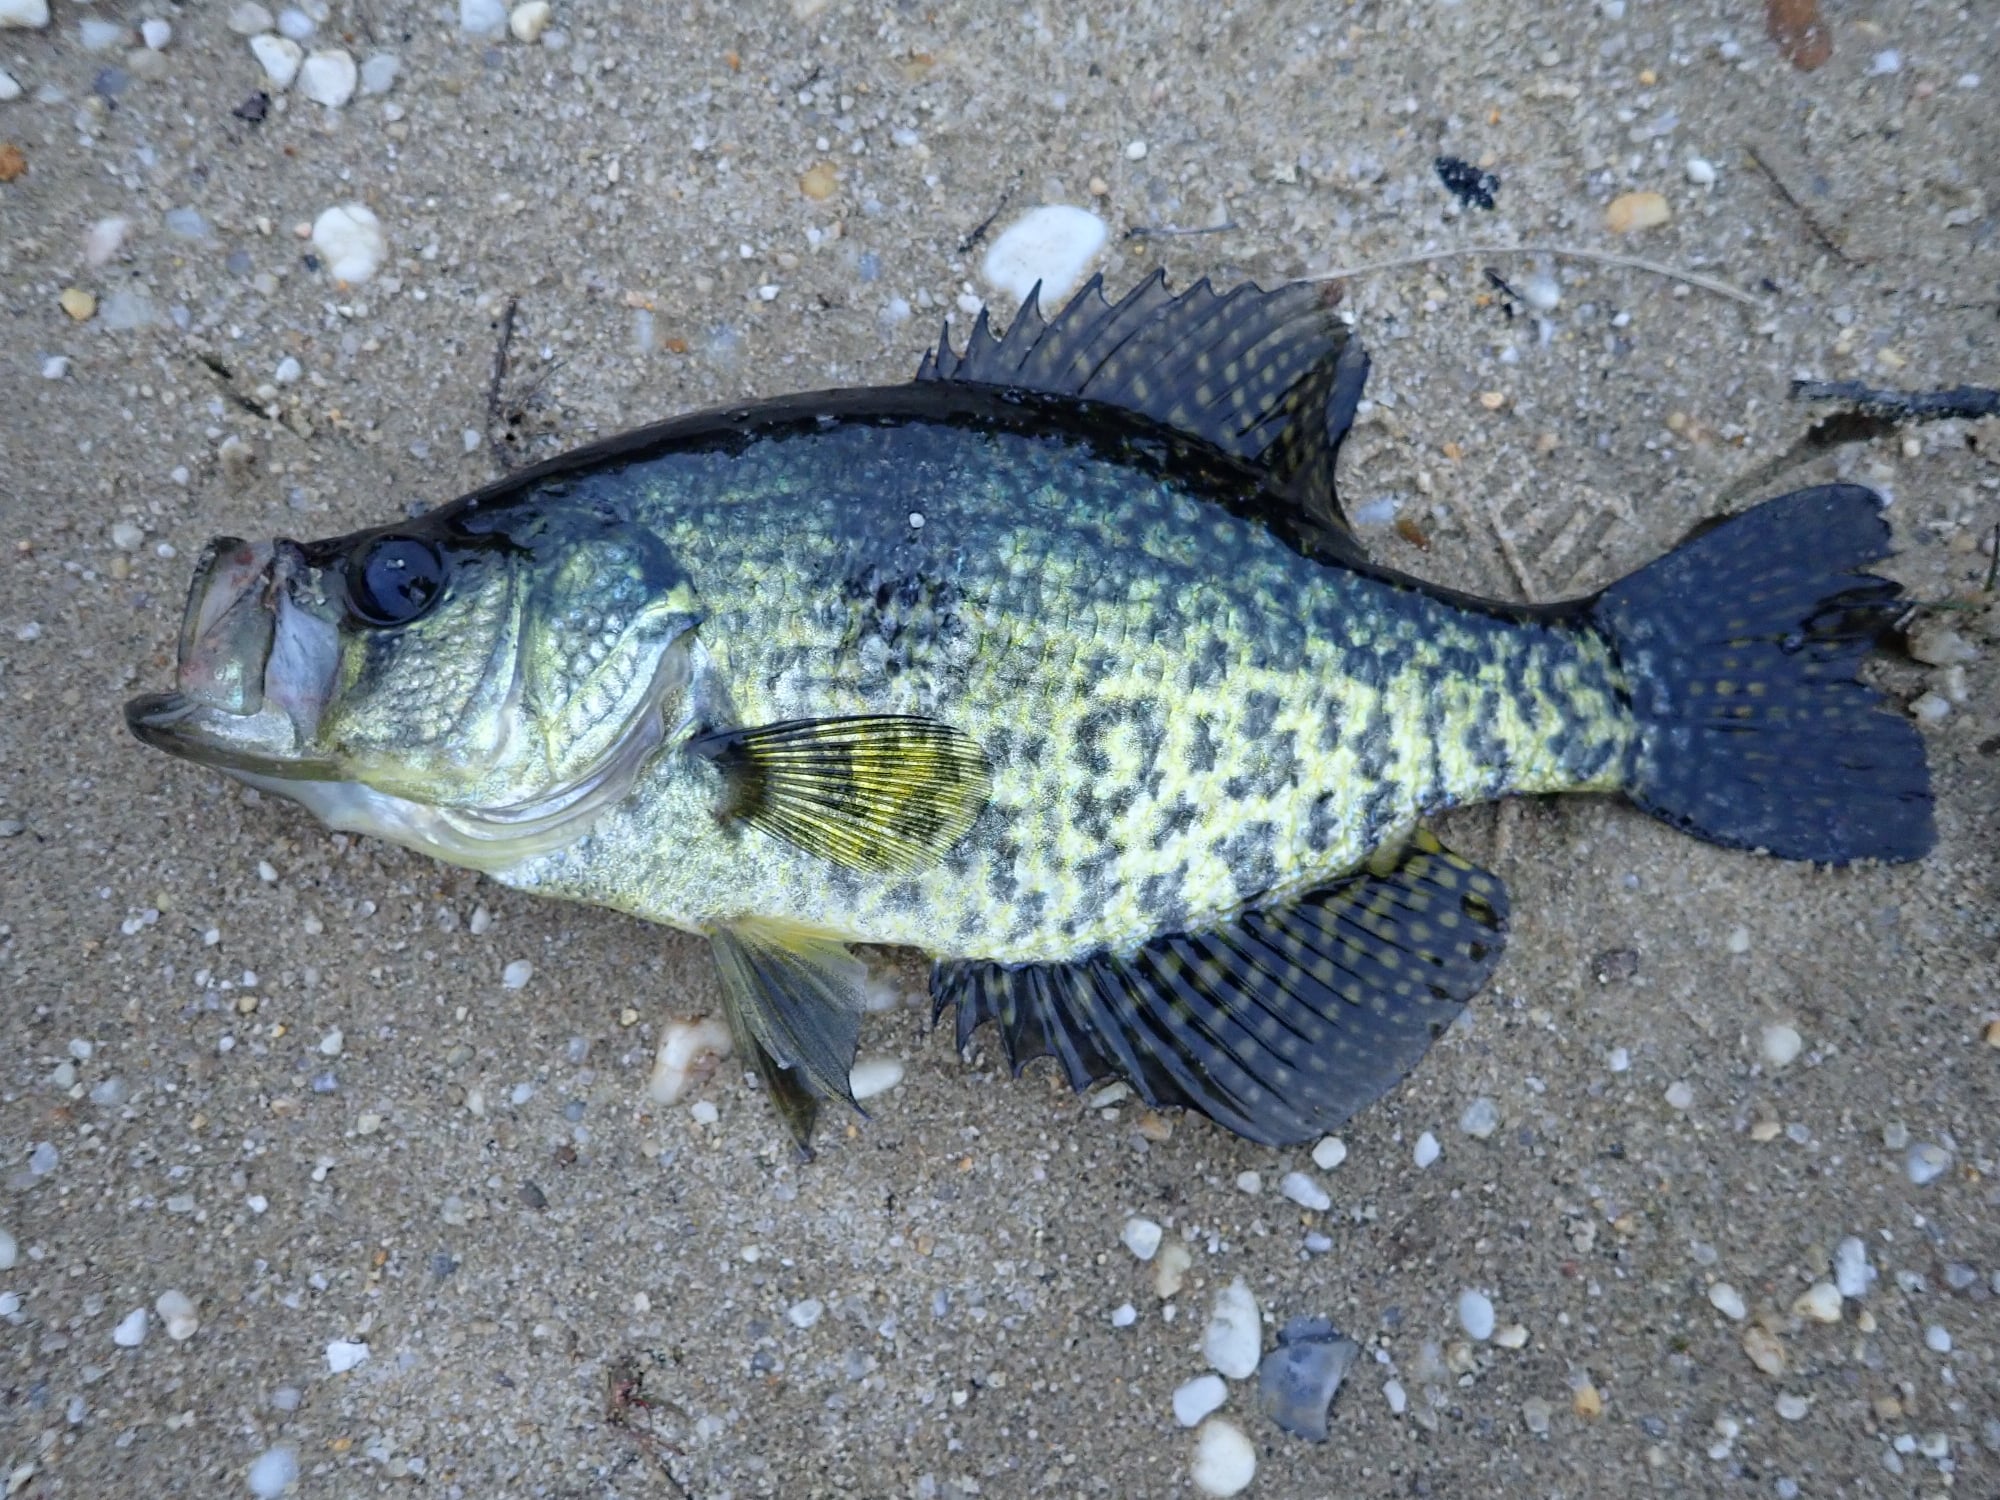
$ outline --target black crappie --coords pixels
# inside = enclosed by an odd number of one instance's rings
[[[304,804],[332,826],[380,835],[529,890],[605,905],[709,936],[733,1030],[804,1143],[820,1098],[847,1096],[864,976],[848,942],[908,944],[933,954],[936,1004],[956,1006],[959,1039],[995,1019],[1014,1063],[1052,1054],[1075,1085],[1118,1074],[1155,1105],[1189,1105],[1255,1140],[1296,1142],[1328,1129],[1397,1081],[1493,971],[1507,931],[1504,888],[1419,827],[1426,810],[1520,792],[1614,791],[1697,836],[1802,860],[1915,859],[1933,840],[1921,742],[1854,674],[1898,600],[1895,586],[1862,570],[1888,546],[1876,496],[1848,485],[1797,492],[1726,521],[1595,597],[1535,609],[1455,594],[1369,564],[1333,504],[1333,460],[1359,398],[1367,362],[1313,286],[1170,296],[1157,276],[1113,306],[1093,284],[1046,324],[1031,302],[1004,339],[978,325],[963,356],[943,342],[910,385],[806,395],[679,419],[557,458],[413,521],[317,543],[217,541],[196,573],[182,633],[178,690],[127,707],[141,739]]]

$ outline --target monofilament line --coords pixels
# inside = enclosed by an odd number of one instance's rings
[[[1644,272],[1685,283],[1760,310],[1764,304],[1752,295],[1719,280],[1650,260],[1584,248],[1550,245],[1477,245],[1431,251],[1349,267],[1299,278],[1315,282],[1349,279],[1446,259],[1518,255],[1543,255],[1579,260]]]

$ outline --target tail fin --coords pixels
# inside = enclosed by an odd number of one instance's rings
[[[1629,681],[1641,732],[1627,793],[1640,808],[1683,830],[1722,845],[1763,849],[1784,858],[1839,864],[1866,858],[1907,862],[1928,853],[1935,839],[1928,771],[1919,734],[1909,720],[1884,710],[1881,695],[1855,678],[1861,661],[1900,609],[1898,586],[1863,569],[1889,552],[1889,532],[1874,491],[1836,484],[1786,494],[1722,522],[1607,590],[1593,605],[1593,617],[1612,642]]]

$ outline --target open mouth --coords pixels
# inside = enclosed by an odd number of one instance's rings
[[[290,542],[251,543],[235,538],[217,538],[203,551],[191,582],[178,649],[175,691],[131,698],[125,710],[128,727],[143,742],[176,755],[222,769],[285,776],[315,776],[321,769],[301,758],[333,678],[336,646],[333,627],[293,601],[289,586],[305,564],[299,548]]]

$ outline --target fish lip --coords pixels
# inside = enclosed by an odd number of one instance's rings
[[[198,710],[198,706],[181,691],[136,695],[125,703],[124,712],[128,730],[144,743],[155,748],[172,750],[177,746],[176,729]]]

